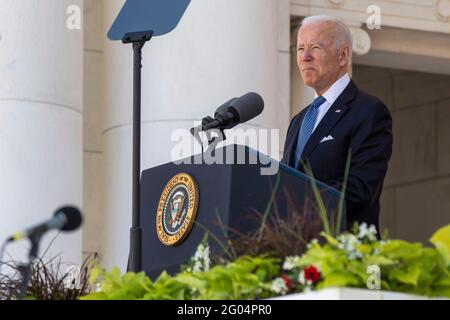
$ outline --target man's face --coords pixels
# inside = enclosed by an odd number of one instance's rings
[[[342,50],[337,49],[336,44],[335,33],[333,29],[333,24],[328,22],[314,22],[301,27],[298,34],[297,45],[297,63],[302,77],[305,84],[315,89],[319,95],[323,94],[338,78],[343,69],[347,65],[342,57]]]

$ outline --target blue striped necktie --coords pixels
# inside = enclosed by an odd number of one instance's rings
[[[295,154],[295,168],[299,167],[299,162],[304,149],[313,131],[314,127],[318,114],[318,108],[327,100],[322,96],[318,96],[313,102],[308,109],[304,118],[299,132]]]

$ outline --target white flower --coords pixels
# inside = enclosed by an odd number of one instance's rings
[[[369,230],[369,240],[372,241],[376,241],[377,239],[376,234],[377,236],[377,231],[375,226],[374,225],[370,225],[368,232]]]
[[[201,272],[202,270],[202,266],[200,261],[196,260],[193,267],[193,272]]]
[[[369,228],[365,222],[363,222],[359,227],[358,238],[361,240],[367,239],[368,241],[372,242],[377,240],[376,235],[377,235],[377,231],[374,225],[370,225]]]
[[[276,293],[279,294],[286,294],[288,291],[288,289],[284,281],[281,277],[275,278],[272,282],[271,290]]]
[[[300,258],[297,256],[289,256],[291,257],[286,257],[286,258],[283,264],[283,269],[288,271],[291,270],[297,266],[299,262]]]
[[[357,237],[355,235],[351,234],[343,234],[338,237],[339,244],[338,247],[346,252],[348,258],[352,260],[355,259],[360,258],[362,257],[361,253],[357,250],[357,245],[361,243]]]
[[[358,238],[362,238],[366,235],[368,231],[367,227],[367,223],[364,222],[359,225],[359,231]]]
[[[298,281],[301,285],[305,286],[304,291],[304,292],[308,292],[311,291],[312,285],[313,287],[313,282],[310,280],[306,280],[305,277],[304,273],[304,269],[303,268],[299,274]]]
[[[204,246],[201,242],[197,248],[197,250],[194,255],[192,259],[193,263],[192,272],[196,272],[207,271],[210,269],[210,249],[208,245]]]
[[[346,251],[351,251],[355,249],[356,245],[360,244],[360,242],[356,236],[352,234],[343,234],[338,237],[339,244],[339,248],[340,248]]]
[[[304,274],[304,269],[303,269],[299,272],[298,281],[299,283],[303,285],[307,284],[306,283],[306,280]]]

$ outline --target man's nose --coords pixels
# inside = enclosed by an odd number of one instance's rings
[[[301,60],[304,61],[311,61],[313,57],[312,58],[311,51],[312,50],[306,49],[305,48],[301,56]]]

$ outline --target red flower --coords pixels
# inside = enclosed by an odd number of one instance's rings
[[[293,285],[293,283],[291,279],[285,274],[281,274],[281,277],[284,282],[286,286],[289,290],[292,289]]]
[[[320,279],[321,275],[317,268],[313,266],[310,266],[304,269],[304,276],[305,280],[309,280],[313,283],[315,283]]]

